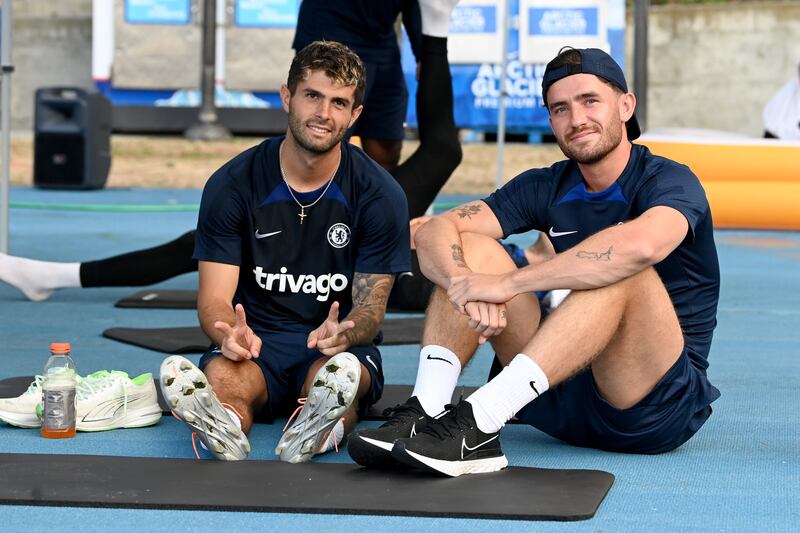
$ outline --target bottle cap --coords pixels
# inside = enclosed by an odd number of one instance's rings
[[[53,353],[70,353],[71,349],[70,343],[66,342],[55,342],[50,344],[50,351]]]

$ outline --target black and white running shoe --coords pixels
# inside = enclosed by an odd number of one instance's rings
[[[348,440],[348,451],[352,459],[357,463],[365,467],[386,468],[400,466],[392,457],[392,447],[397,439],[409,437],[413,437],[427,425],[433,418],[427,415],[416,397],[411,397],[406,402],[385,410],[382,414],[389,419],[378,428],[361,429],[352,433]]]
[[[495,472],[508,467],[508,461],[501,449],[499,438],[499,432],[486,434],[478,429],[473,413],[472,406],[469,402],[463,400],[456,405],[450,405],[447,412],[431,422],[414,437],[398,439],[392,448],[392,457],[403,464],[455,477],[463,474]]]

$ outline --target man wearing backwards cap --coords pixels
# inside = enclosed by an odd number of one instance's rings
[[[380,466],[398,462],[451,475],[499,470],[508,465],[498,440],[500,428],[514,417],[572,445],[633,453],[661,453],[677,448],[692,436],[708,418],[719,392],[705,376],[719,293],[719,269],[708,202],[698,179],[687,167],[650,153],[646,146],[630,144],[641,133],[634,114],[635,102],[619,66],[602,50],[566,48],[547,65],[541,91],[558,144],[568,159],[548,168],[527,170],[485,199],[465,204],[437,217],[419,229],[415,238],[422,270],[437,286],[428,311],[414,396],[394,410],[394,417],[381,428],[360,431],[350,438],[350,454],[361,464]],[[534,229],[547,233],[557,253],[549,260],[517,270],[495,240]],[[497,354],[494,377],[465,400],[447,408],[460,372],[480,344],[488,340]],[[572,288],[572,294],[542,324],[534,291]]]

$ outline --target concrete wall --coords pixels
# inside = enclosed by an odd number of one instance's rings
[[[13,0],[12,58],[15,70],[12,76],[12,130],[32,132],[34,97],[35,88],[47,86],[71,86],[88,88],[93,86],[91,71],[91,22],[92,0]]]
[[[761,135],[761,112],[765,103],[779,87],[796,74],[800,56],[800,1],[773,2],[759,1],[723,4],[652,6],[649,24],[649,58],[648,125],[650,129],[683,127],[716,129],[753,135]],[[12,128],[21,131],[32,131],[33,95],[37,87],[57,85],[87,87],[93,86],[91,71],[91,22],[92,0],[13,0],[14,19],[13,38],[13,59],[16,69],[12,79]],[[632,21],[629,17],[627,75],[632,81]]]
[[[759,136],[763,133],[761,114],[764,106],[779,87],[797,75],[800,61],[800,1],[786,2],[747,2],[724,4],[653,6],[649,20],[648,97],[648,129],[669,128],[707,128]],[[628,29],[628,51],[632,51],[632,21],[629,17]],[[632,65],[632,54],[629,53],[628,68]]]

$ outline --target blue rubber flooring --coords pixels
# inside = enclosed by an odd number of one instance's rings
[[[460,532],[465,531],[797,531],[800,526],[800,233],[721,231],[716,234],[722,271],[722,295],[708,375],[723,395],[714,405],[714,414],[696,436],[676,451],[658,456],[627,455],[570,447],[526,426],[510,425],[502,433],[504,451],[513,465],[552,468],[584,468],[605,470],[615,475],[617,480],[593,520],[570,523],[362,516],[98,509],[54,507],[0,506],[1,531],[45,531],[57,526],[64,531],[210,531],[214,530],[347,531],[359,530]],[[165,242],[194,226],[199,190],[107,190],[87,192],[66,192],[11,188],[10,253],[46,260],[73,261],[95,259]],[[105,339],[99,334],[108,327],[159,327],[196,325],[194,311],[114,309],[114,301],[133,292],[133,288],[64,289],[43,303],[31,303],[11,287],[0,285],[0,378],[40,373],[51,341],[70,340],[80,374],[104,368],[156,374],[163,355]],[[194,457],[187,430],[180,422],[166,417],[156,427],[91,434],[84,433],[63,442],[39,438],[38,432],[0,425],[0,452],[53,454],[88,454],[162,457]],[[389,383],[412,384],[416,374],[417,346],[384,347],[385,371]],[[254,459],[272,459],[281,425],[256,425],[251,435]],[[483,349],[464,373],[462,385],[483,384],[492,354]],[[195,289],[195,273],[164,282],[162,288]],[[318,458],[327,462],[350,462],[346,452]],[[71,208],[88,205],[100,210],[89,211]],[[518,244],[528,244],[530,237],[516,237]],[[129,206],[152,206],[144,213]],[[187,211],[160,211],[164,206]],[[60,209],[41,209],[58,203]]]

